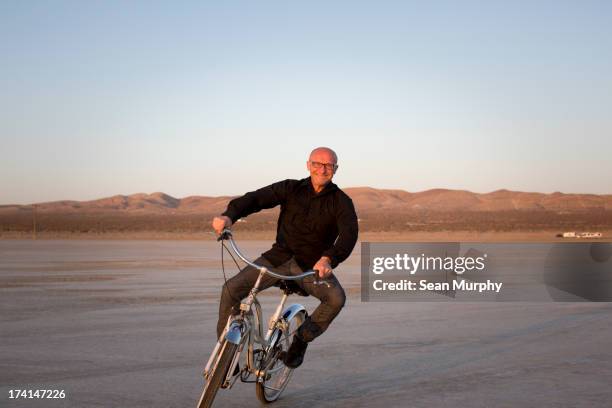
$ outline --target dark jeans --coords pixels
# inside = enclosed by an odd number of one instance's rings
[[[310,276],[302,280],[295,281],[304,291],[322,301],[312,314],[307,318],[298,331],[298,335],[305,341],[309,342],[323,333],[345,304],[346,298],[344,291],[336,277],[332,274],[327,280],[330,284],[330,288],[325,285],[314,285],[314,278]],[[239,310],[240,301],[247,296],[257,279],[260,271],[248,265],[223,285],[219,310],[219,318],[217,326],[217,338],[221,334],[233,309],[236,314]],[[286,275],[298,275],[303,272],[293,258],[287,262],[277,267],[273,267],[265,258],[259,257],[254,263],[265,266],[278,273]],[[278,279],[267,275],[263,277],[259,289],[263,290],[277,283]]]

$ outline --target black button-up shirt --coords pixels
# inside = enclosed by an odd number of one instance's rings
[[[271,249],[262,255],[276,267],[294,257],[303,270],[311,269],[321,256],[328,256],[331,260],[332,269],[348,257],[356,244],[358,233],[358,223],[352,200],[332,182],[328,183],[320,193],[316,194],[309,178],[299,180],[284,180],[244,195],[231,201],[223,215],[228,216],[234,222],[253,213],[280,205],[281,209],[278,221],[276,241]]]

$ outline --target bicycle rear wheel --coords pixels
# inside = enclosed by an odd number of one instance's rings
[[[270,403],[276,401],[287,385],[292,375],[293,369],[285,366],[283,362],[279,357],[282,351],[286,352],[291,344],[294,334],[305,319],[305,311],[302,311],[287,322],[285,330],[276,328],[271,337],[273,339],[275,335],[274,333],[278,333],[278,340],[271,346],[267,352],[267,356],[261,363],[260,370],[264,371],[263,377],[256,382],[256,393],[259,400],[263,403]]]
[[[198,404],[198,408],[209,408],[212,404],[218,390],[227,376],[228,371],[236,353],[238,348],[238,345],[226,341],[223,346],[217,363],[213,370],[214,370],[206,383]]]

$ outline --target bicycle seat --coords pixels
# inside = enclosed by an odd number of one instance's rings
[[[290,295],[294,293],[300,296],[306,297],[310,295],[300,287],[295,281],[280,280],[273,286],[279,287],[285,294]]]

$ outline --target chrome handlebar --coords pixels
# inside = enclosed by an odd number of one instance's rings
[[[293,276],[282,275],[271,271],[265,267],[256,264],[252,262],[243,255],[238,248],[234,240],[232,231],[226,228],[222,232],[217,239],[219,241],[227,239],[229,241],[233,251],[243,262],[259,270],[264,270],[264,273],[279,279],[288,280],[292,281],[302,279],[309,276],[314,275],[315,279],[313,283],[316,285],[324,284],[328,287],[331,287],[328,281],[318,278],[318,272],[314,270],[307,271],[299,275]]]

